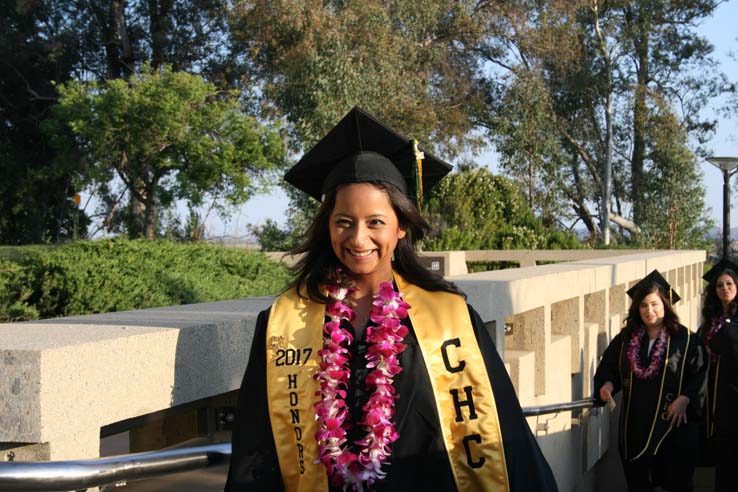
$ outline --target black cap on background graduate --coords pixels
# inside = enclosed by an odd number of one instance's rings
[[[669,299],[672,305],[677,303],[681,299],[677,292],[673,290],[669,283],[666,280],[657,270],[654,270],[633,286],[627,291],[628,296],[632,299],[644,289],[650,288],[651,285],[655,284],[659,285],[665,294]]]
[[[707,272],[703,276],[702,278],[709,283],[712,283],[715,278],[720,274],[728,270],[732,271],[734,274],[738,274],[738,266],[734,263],[726,258],[723,258]]]
[[[286,173],[284,180],[321,202],[324,194],[345,183],[380,181],[393,184],[419,204],[423,195],[452,169],[451,165],[418,149],[417,142],[404,137],[359,108],[355,107]]]

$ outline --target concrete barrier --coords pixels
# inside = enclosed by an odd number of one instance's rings
[[[463,275],[454,279],[489,326],[495,327],[492,335],[501,350],[522,405],[531,406],[582,399],[592,395],[592,378],[600,357],[612,337],[620,331],[630,305],[626,291],[653,269],[659,269],[683,298],[675,308],[682,323],[694,331],[698,328],[705,251],[640,251],[633,254],[587,259],[571,262]],[[609,446],[610,427],[617,417],[604,408],[573,414],[569,412],[553,417],[529,418],[529,423],[550,463],[561,491],[584,490],[625,490],[625,485],[617,480],[622,477],[618,458],[601,459],[609,449],[616,457],[617,450]],[[601,481],[596,479],[598,473],[609,478]]]

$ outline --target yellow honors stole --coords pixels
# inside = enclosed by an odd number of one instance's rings
[[[404,281],[399,275],[395,274],[397,286],[404,299],[412,307],[408,312],[429,373],[439,415],[445,444],[458,490],[498,492],[508,491],[509,487],[502,435],[493,392],[484,361],[476,339],[466,303],[460,296],[444,292],[429,292]]]
[[[267,384],[269,415],[281,473],[286,492],[324,492],[328,490],[327,470],[319,460],[319,451],[315,435],[318,430],[318,423],[315,417],[314,406],[321,388],[314,378],[320,363],[318,351],[322,349],[325,305],[300,298],[294,289],[277,298],[270,312],[266,337]]]
[[[410,307],[409,314],[429,375],[435,398],[445,445],[458,490],[509,491],[509,486],[501,431],[493,392],[465,301],[459,296],[443,292],[429,292],[406,282],[395,272],[396,285]],[[321,387],[313,377],[321,360],[316,353],[322,348],[322,331],[326,306],[301,299],[294,290],[281,295],[272,307],[266,335],[268,405],[280,468],[286,491],[327,491],[328,483],[325,468],[318,460],[318,447],[314,436],[318,429],[313,409]]]

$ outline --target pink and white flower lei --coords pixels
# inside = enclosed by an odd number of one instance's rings
[[[348,346],[354,341],[350,332],[341,327],[342,322],[354,320],[355,312],[343,302],[352,289],[339,285],[327,287],[328,294],[335,301],[328,305],[326,311],[329,320],[324,325],[324,345],[319,354],[321,358],[320,368],[315,377],[320,383],[320,400],[315,404],[316,418],[319,424],[319,429],[315,436],[319,446],[320,460],[326,468],[333,485],[343,486],[344,490],[362,491],[364,482],[369,486],[387,475],[381,468],[391,454],[390,445],[400,437],[392,420],[395,412],[395,390],[393,386],[394,377],[402,371],[397,356],[407,348],[402,342],[409,330],[401,324],[410,307],[394,289],[392,283],[386,282],[381,284],[378,294],[374,298],[370,319],[378,325],[366,327],[366,340],[370,344],[366,356],[368,368],[374,368],[366,377],[367,390],[371,392],[369,400],[363,407],[364,415],[359,424],[366,432],[365,437],[355,443],[359,450],[357,454],[351,452],[346,445],[346,432],[350,425],[350,414],[345,401],[350,373]]]
[[[704,343],[708,353],[710,356],[710,361],[713,365],[718,361],[718,354],[713,353],[709,348],[709,344],[711,340],[714,336],[722,327],[727,318],[724,314],[717,317],[713,318],[710,327],[705,334],[705,338]]]
[[[639,379],[648,380],[652,379],[658,375],[665,355],[667,343],[667,331],[662,327],[655,342],[651,350],[651,362],[647,368],[641,367],[639,353],[642,339],[645,333],[645,328],[641,326],[638,330],[634,330],[628,345],[627,354],[631,370]]]

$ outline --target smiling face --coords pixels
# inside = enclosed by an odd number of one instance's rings
[[[641,319],[647,328],[655,329],[663,325],[664,313],[664,305],[661,298],[657,292],[652,292],[644,297],[639,306],[639,311]]]
[[[716,294],[722,303],[724,308],[728,306],[735,299],[737,291],[737,286],[732,276],[726,273],[724,273],[718,277],[716,284]]]
[[[361,276],[373,286],[390,279],[392,275],[391,258],[398,241],[406,235],[406,231],[399,226],[399,222],[388,195],[385,191],[369,183],[353,183],[340,187],[337,191],[335,203],[329,219],[329,230],[332,248],[339,261],[355,276]]]

